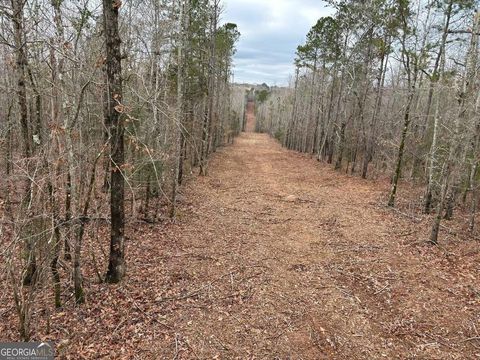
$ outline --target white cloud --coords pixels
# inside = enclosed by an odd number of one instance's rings
[[[324,1],[312,0],[266,0],[262,1],[256,0],[225,0],[224,11],[222,18],[224,22],[233,22],[237,24],[242,35],[237,46],[238,51],[235,60],[235,77],[237,82],[247,82],[260,83],[265,82],[272,84],[284,85],[288,83],[290,75],[293,71],[293,63],[296,47],[303,42],[308,31],[321,16],[326,16],[332,14],[332,9],[326,7]]]

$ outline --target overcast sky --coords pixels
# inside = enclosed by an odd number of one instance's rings
[[[261,83],[265,82],[269,85],[286,85],[293,70],[293,63],[296,47],[304,42],[306,34],[321,16],[330,15],[332,12],[331,8],[327,8],[324,2],[320,0],[225,0],[222,22],[232,22],[237,24],[241,35],[234,60],[235,82]]]

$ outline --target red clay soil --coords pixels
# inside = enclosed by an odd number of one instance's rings
[[[76,308],[71,305],[51,315],[49,336],[45,334],[43,319],[35,326],[36,338],[55,339],[59,344],[61,357],[73,359],[93,358],[132,359],[472,359],[480,358],[480,324],[479,247],[477,241],[442,235],[442,247],[427,246],[428,219],[416,221],[384,207],[385,187],[374,182],[346,176],[305,156],[284,149],[274,140],[265,135],[248,132],[236,139],[234,145],[220,150],[211,158],[209,176],[192,179],[184,188],[177,224],[132,226],[129,230],[127,279],[118,287],[95,283],[93,273],[87,285],[87,304]],[[16,331],[5,326],[14,322],[14,316],[0,325],[2,339],[16,339]]]

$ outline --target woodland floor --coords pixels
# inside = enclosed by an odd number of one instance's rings
[[[209,176],[191,179],[183,188],[177,223],[130,226],[128,245],[128,278],[119,286],[110,286],[92,281],[87,284],[87,304],[76,308],[71,305],[51,315],[49,336],[38,326],[36,338],[51,338],[59,342],[61,358],[209,359],[480,359],[480,283],[480,258],[478,241],[462,236],[462,224],[446,224],[457,228],[455,234],[442,231],[442,246],[433,247],[426,244],[429,228],[429,218],[412,218],[384,207],[387,183],[363,180],[340,173],[306,156],[286,150],[266,135],[247,132],[235,140],[235,144],[219,150],[210,161]],[[14,316],[5,317],[5,311],[14,309],[2,303],[4,321],[0,326],[1,338],[15,339]],[[248,129],[252,129],[252,117]]]

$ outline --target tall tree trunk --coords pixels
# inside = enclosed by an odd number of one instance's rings
[[[54,20],[56,31],[55,45],[51,50],[52,84],[52,118],[55,125],[61,127],[66,120],[63,108],[64,104],[64,64],[65,62],[63,53],[64,49],[64,28],[62,20],[62,16],[61,5],[64,0],[52,0],[51,3],[54,10]],[[67,165],[69,168],[67,172],[66,185],[65,210],[65,227],[66,229],[64,239],[64,258],[71,261],[71,255],[69,239],[70,235],[70,222],[72,217],[71,210],[71,175],[70,167],[73,165],[69,162]],[[58,143],[58,153],[61,154],[63,152],[60,141]],[[60,51],[60,55],[57,62],[56,51]]]
[[[388,202],[388,206],[393,207],[395,204],[398,183],[400,179],[406,140],[411,120],[411,109],[416,90],[417,79],[419,70],[417,60],[414,56],[413,58],[407,46],[407,37],[410,30],[407,19],[408,15],[408,8],[400,8],[400,16],[402,20],[402,35],[401,42],[402,50],[401,54],[402,58],[402,62],[406,73],[408,90],[407,102],[405,107],[403,127],[398,151],[395,169],[392,179],[392,186]]]
[[[219,11],[219,0],[214,0],[211,26],[210,43],[210,56],[208,70],[208,87],[206,125],[206,130],[203,135],[205,139],[202,143],[202,151],[200,165],[200,171],[201,175],[206,176],[208,171],[208,157],[210,152],[212,137],[212,131],[215,119],[215,97],[217,65],[216,52],[217,54],[216,39]]]
[[[397,189],[399,180],[401,176],[401,171],[406,139],[411,120],[410,111],[414,96],[414,90],[410,88],[404,115],[404,121],[403,126],[397,157],[394,175],[393,175],[391,192],[389,197],[388,206],[393,207],[395,204]]]
[[[313,107],[314,101],[316,97],[316,78],[317,74],[318,50],[316,50],[312,71],[312,77],[310,87],[311,91],[308,105],[307,114],[308,117],[307,120],[304,143],[303,152],[308,152],[308,148],[310,136],[310,131],[309,133],[311,123],[316,124],[315,119],[313,115]],[[314,148],[314,138],[311,146]],[[316,135],[314,129],[314,137]]]
[[[183,126],[183,84],[184,80],[183,75],[183,70],[184,66],[183,61],[183,51],[184,35],[183,37],[184,27],[183,20],[185,9],[185,3],[181,0],[180,5],[179,29],[177,49],[177,95],[176,122],[175,126],[177,127],[174,168],[172,187],[172,191],[170,207],[170,218],[174,219],[176,215],[177,187],[179,183],[180,169],[182,162]]]
[[[329,130],[331,122],[333,109],[334,99],[336,84],[337,74],[336,76],[337,70],[337,63],[336,61],[332,68],[333,69],[332,74],[332,79],[329,99],[328,104],[327,117],[325,127],[324,125],[323,135],[318,153],[318,160],[320,161],[322,156],[327,155],[327,151],[324,151],[326,147],[328,139],[329,134]]]
[[[295,70],[295,77],[294,94],[291,117],[288,122],[287,129],[286,138],[285,136],[286,142],[285,140],[286,144],[285,144],[288,149],[292,149],[293,147],[293,141],[294,131],[296,120],[297,94],[298,87],[299,67],[297,66]]]
[[[20,122],[23,141],[23,155],[27,173],[32,152],[32,142],[30,136],[28,116],[27,91],[26,86],[26,70],[27,64],[26,49],[26,45],[24,37],[24,8],[25,2],[22,0],[12,0],[12,11],[13,9],[12,19],[14,31],[14,38],[16,61],[17,91],[17,99],[20,111]],[[25,241],[25,256],[27,264],[23,279],[23,283],[27,285],[31,284],[35,279],[37,267],[33,240],[28,237]],[[27,175],[25,181],[25,193],[22,203],[24,212],[30,213],[31,209],[32,185],[29,175]]]
[[[383,91],[388,63],[388,56],[382,51],[381,61],[379,69],[379,75],[377,83],[377,90],[375,98],[375,102],[373,111],[372,116],[370,120],[370,127],[369,136],[367,140],[365,152],[363,160],[362,169],[362,178],[365,179],[367,178],[368,168],[369,164],[372,160],[374,152],[374,148],[376,135],[377,123],[378,114],[380,110],[382,105]]]
[[[121,40],[119,34],[119,9],[121,5],[120,1],[103,0],[104,30],[106,41],[106,57],[108,100],[108,111],[107,115],[108,119],[110,134],[111,173],[110,196],[111,228],[110,249],[109,264],[106,276],[106,281],[112,283],[116,283],[121,281],[125,275],[124,242],[125,213],[124,210],[124,179],[123,175],[124,155],[124,126],[122,116],[123,109],[122,86],[121,53]]]
[[[441,42],[438,54],[435,63],[429,90],[427,109],[427,114],[426,118],[428,119],[433,97],[438,88],[438,84],[442,84],[444,74],[445,62],[445,48],[447,41],[449,28],[453,6],[453,0],[450,0],[446,11],[444,15],[444,23]],[[429,155],[429,163],[427,184],[424,201],[424,213],[429,213],[431,208],[435,169],[436,169],[437,144],[439,123],[440,119],[440,112],[441,94],[439,91],[435,109],[433,131],[433,137]]]

